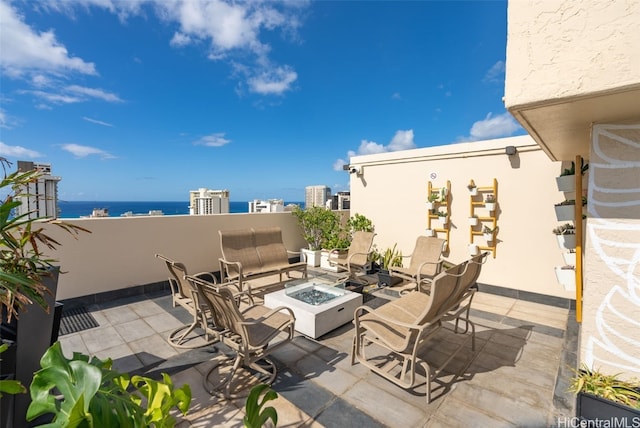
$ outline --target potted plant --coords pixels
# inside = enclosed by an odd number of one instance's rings
[[[575,162],[571,161],[571,168],[565,168],[562,172],[559,177],[556,177],[556,181],[557,185],[559,191],[567,192],[571,192],[575,191]],[[583,176],[588,169],[589,165],[584,163],[584,159],[581,159],[581,164],[580,171]]]
[[[558,221],[567,221],[574,220],[575,207],[576,203],[575,199],[567,199],[559,203],[555,204],[554,209],[555,207],[556,216]],[[582,197],[582,206],[584,206],[588,203],[586,197]]]
[[[494,211],[495,210],[496,202],[495,195],[493,194],[487,194],[485,197],[484,204],[486,209],[490,211]]]
[[[438,211],[433,214],[437,216],[434,220],[437,224],[443,228],[445,228],[449,220],[448,219],[448,212],[442,211]]]
[[[575,226],[570,223],[565,223],[565,224],[555,227],[552,231],[556,236],[560,248],[570,250],[575,249],[576,243]]]
[[[429,194],[427,204],[427,209],[430,210],[435,210],[437,206],[437,204],[440,200],[440,196],[438,192],[433,192]]]
[[[397,243],[392,248],[388,248],[381,252],[377,250],[374,250],[373,255],[373,260],[379,264],[380,268],[378,275],[378,284],[380,287],[396,285],[402,282],[402,278],[391,276],[389,272],[389,267],[394,266],[402,266],[402,255],[401,251],[397,250]]]
[[[3,337],[10,340],[12,344],[8,352],[13,356],[5,360],[14,362],[15,366],[9,367],[3,358],[1,370],[2,374],[15,373],[15,379],[25,385],[30,384],[33,374],[38,368],[39,359],[52,342],[54,324],[52,307],[55,301],[59,268],[55,265],[57,261],[48,257],[43,251],[55,250],[61,244],[46,233],[42,225],[46,223],[53,224],[75,237],[82,231],[89,232],[84,228],[57,220],[31,218],[30,213],[15,214],[15,210],[22,204],[21,198],[26,195],[30,185],[38,180],[42,172],[35,169],[26,172],[18,171],[8,174],[7,169],[12,165],[7,159],[0,157],[0,162],[4,172],[3,178],[0,182],[0,193],[6,194],[0,205],[0,307],[2,318]],[[16,422],[24,420],[29,397],[17,395],[13,414]]]
[[[469,224],[470,226],[474,226],[478,225],[478,223],[479,219],[478,219],[477,215],[473,215],[468,218]]]
[[[494,227],[496,228],[491,228],[487,226],[483,226],[483,236],[487,242],[487,244],[495,240],[495,234],[498,230],[498,226]]]
[[[558,283],[564,287],[566,291],[575,291],[576,284],[575,279],[575,266],[571,265],[567,265],[563,266],[558,266],[554,267],[556,276]]]
[[[570,390],[577,394],[576,409],[576,415],[580,420],[593,421],[615,421],[617,426],[632,426],[640,420],[640,382],[626,381],[619,379],[619,374],[608,375],[596,370],[591,370],[584,364],[581,370],[575,370],[575,375],[571,380]]]
[[[435,236],[436,235],[436,231],[433,229],[426,229],[425,231],[425,235],[431,237]]]
[[[315,206],[304,209],[297,206],[293,209],[293,214],[297,219],[302,231],[303,238],[309,246],[301,251],[305,258],[309,266],[317,267],[320,266],[321,250],[327,247],[327,240],[341,227],[339,217],[337,213],[324,207]]]
[[[470,255],[474,256],[479,254],[479,247],[477,244],[471,243],[468,245]]]
[[[478,193],[478,189],[474,181],[472,179],[469,184],[467,186],[469,192],[471,196],[476,196]]]
[[[41,369],[35,373],[30,387],[31,401],[25,418],[29,421],[44,417],[52,418],[51,426],[79,426],[114,427],[118,426],[141,427],[174,427],[176,420],[171,414],[174,407],[184,415],[188,412],[191,400],[191,391],[188,384],[175,388],[168,374],[163,373],[161,381],[142,376],[123,374],[113,370],[111,359],[103,360],[76,352],[70,360],[64,356],[60,343],[56,342],[45,352],[40,361]]]

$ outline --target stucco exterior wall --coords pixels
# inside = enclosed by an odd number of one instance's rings
[[[168,276],[165,265],[153,256],[158,253],[185,263],[190,272],[219,271],[220,243],[219,230],[280,226],[283,232],[283,240],[288,250],[297,251],[306,246],[295,218],[288,212],[279,213],[235,214],[134,217],[64,220],[88,229],[92,233],[81,233],[77,241],[54,226],[46,225],[47,232],[61,242],[62,246],[52,254],[65,273],[60,275],[57,296],[60,300],[132,287],[166,280]]]
[[[634,125],[594,125],[588,192],[588,221],[586,231],[585,273],[583,319],[580,344],[582,361],[591,367],[611,373],[622,373],[625,378],[640,377],[640,149],[640,122]]]
[[[511,106],[596,93],[639,83],[638,74],[640,67],[640,51],[636,48],[640,43],[638,24],[640,17],[640,2],[633,0],[587,0],[581,1],[513,0],[508,2],[508,33],[505,96],[506,103]]]
[[[556,189],[555,178],[561,170],[561,162],[551,162],[529,136],[524,136],[487,141],[459,144],[372,155],[352,157],[351,164],[362,166],[362,176],[351,174],[351,214],[360,213],[372,219],[377,235],[374,242],[381,249],[397,244],[405,255],[411,253],[417,236],[425,233],[427,225],[427,186],[430,179],[436,187],[444,186],[448,179],[451,183],[452,200],[451,205],[452,221],[448,259],[458,262],[468,258],[470,198],[467,185],[472,178],[479,187],[491,185],[495,177],[498,182],[498,224],[499,228],[496,258],[490,257],[479,278],[481,283],[567,298],[576,298],[574,293],[565,291],[555,278],[554,267],[563,265],[562,253],[551,230],[558,225],[553,204],[564,200],[564,195]],[[512,157],[505,154],[505,146],[517,146],[518,153]],[[482,241],[481,235],[474,240]]]

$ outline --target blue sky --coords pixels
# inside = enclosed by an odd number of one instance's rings
[[[341,167],[353,155],[410,149],[525,134],[503,106],[507,1],[371,1],[266,2],[105,0],[0,1],[0,155],[12,161],[27,160],[52,164],[53,174],[62,177],[58,196],[64,200],[188,200],[188,191],[201,187],[230,190],[233,202],[272,197],[301,202],[306,185],[326,184],[335,192],[349,189],[349,175]]]

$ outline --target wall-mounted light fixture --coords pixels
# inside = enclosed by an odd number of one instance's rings
[[[515,155],[517,152],[517,150],[515,146],[506,146],[505,149],[505,153],[510,156],[513,155]]]

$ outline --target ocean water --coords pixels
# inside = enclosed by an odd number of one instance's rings
[[[83,216],[88,216],[92,213],[94,209],[108,209],[109,217],[119,217],[124,213],[131,211],[134,214],[147,214],[152,210],[160,210],[166,215],[189,215],[189,201],[59,201],[58,206],[60,210],[59,218],[79,218]],[[248,202],[238,202],[230,201],[230,213],[248,213]],[[285,202],[285,205],[292,203],[304,206],[303,202]]]

